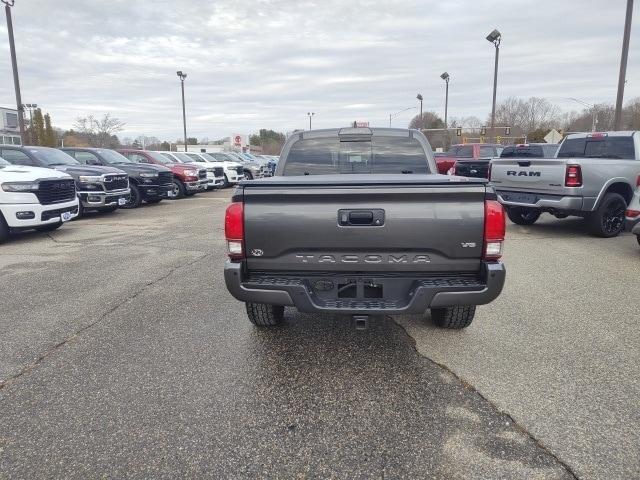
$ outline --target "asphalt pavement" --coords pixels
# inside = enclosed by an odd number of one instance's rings
[[[221,274],[224,261],[223,212],[231,192],[227,190],[109,215],[95,215],[69,224],[50,234],[26,233],[0,248],[0,478],[203,478],[575,478],[631,478],[638,473],[638,333],[631,328],[639,306],[629,293],[637,290],[638,247],[629,235],[608,241],[584,237],[577,222],[552,220],[530,228],[510,227],[506,261],[509,269],[506,291],[495,304],[480,309],[476,323],[464,332],[437,331],[422,317],[375,317],[366,331],[355,330],[349,317],[308,315],[287,308],[285,326],[263,331],[250,326],[241,304],[227,294]]]

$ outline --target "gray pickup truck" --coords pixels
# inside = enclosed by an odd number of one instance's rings
[[[579,216],[584,218],[591,233],[603,237],[613,237],[623,231],[625,223],[625,210],[632,198],[640,173],[640,132],[597,132],[568,135],[561,144],[554,158],[502,158],[492,160],[490,166],[490,181],[498,196],[499,201],[506,207],[509,218],[516,224],[529,225],[535,223],[543,212],[548,212],[560,219],[569,216]]]
[[[476,305],[489,303],[501,293],[505,278],[505,268],[500,261],[505,224],[504,211],[486,180],[438,175],[430,146],[426,138],[418,131],[402,129],[346,128],[295,133],[287,139],[274,177],[240,183],[226,212],[225,227],[229,258],[224,272],[227,288],[236,299],[245,302],[249,320],[260,327],[281,323],[285,306],[292,306],[303,312],[327,312],[349,314],[363,318],[375,314],[426,313],[430,308],[432,320],[442,328],[464,328],[472,322]]]

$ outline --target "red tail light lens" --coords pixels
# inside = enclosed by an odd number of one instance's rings
[[[483,259],[487,260],[497,260],[501,258],[502,254],[502,245],[504,240],[506,228],[506,224],[504,208],[498,201],[492,200],[485,200],[484,241]]]
[[[578,165],[566,165],[565,187],[582,187],[582,180],[581,167]]]
[[[239,259],[244,258],[244,219],[243,202],[234,202],[227,207],[225,217],[225,235],[227,242],[227,246],[228,254],[231,259]]]
[[[635,218],[639,216],[640,216],[640,211],[636,210],[626,210],[625,212],[625,216],[629,218]]]
[[[636,186],[639,187],[640,187],[640,175],[638,175],[636,182]]]

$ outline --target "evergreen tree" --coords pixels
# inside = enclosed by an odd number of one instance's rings
[[[51,119],[49,113],[44,115],[44,141],[42,144],[49,147],[56,147],[56,137],[53,129],[51,123]]]
[[[41,109],[37,108],[34,112],[33,119],[33,145],[43,145],[45,140],[45,131],[44,120]]]

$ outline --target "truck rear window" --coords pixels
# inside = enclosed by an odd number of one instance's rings
[[[430,173],[426,154],[424,148],[416,139],[404,137],[394,137],[374,136],[368,141],[341,141],[337,138],[315,138],[299,140],[293,144],[287,156],[284,171],[284,176],[340,174],[360,174],[364,173],[379,174],[425,174]]]
[[[601,137],[568,138],[564,141],[561,146],[557,156],[560,158],[574,158],[578,157],[595,158],[628,159],[635,159],[634,141],[632,136],[603,136]]]

